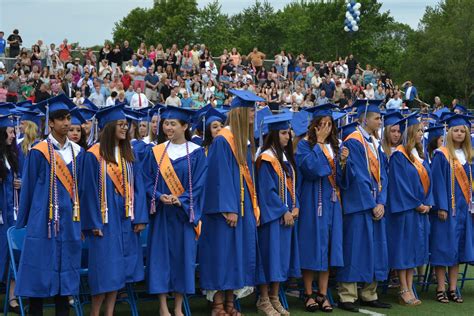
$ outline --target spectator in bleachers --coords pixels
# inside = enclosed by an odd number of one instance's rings
[[[140,87],[135,88],[135,92],[132,96],[130,100],[130,106],[133,108],[137,108],[137,109],[141,108],[145,108],[148,107],[149,103],[149,101],[146,96],[142,91]]]
[[[94,84],[94,88],[92,91],[92,92],[89,97],[88,97],[90,101],[96,105],[96,106],[101,107],[105,105],[105,96],[102,92],[100,83],[96,82]]]
[[[68,62],[71,60],[71,56],[72,46],[69,44],[67,39],[64,39],[62,44],[59,47],[59,58],[63,64],[64,63]]]
[[[20,51],[20,46],[22,45],[23,41],[20,35],[19,36],[19,31],[18,29],[14,29],[12,35],[11,33],[7,39],[8,44],[10,45],[9,48],[9,57],[11,58],[15,58],[19,55]]]

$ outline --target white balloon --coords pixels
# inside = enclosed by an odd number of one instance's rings
[[[346,12],[345,17],[346,15],[346,18],[350,19],[348,18],[353,16],[349,13],[351,12]]]
[[[344,28],[344,31],[349,32],[350,30],[346,25]]]
[[[349,14],[349,16],[347,16],[347,19],[352,22],[354,20],[353,16]]]
[[[354,7],[356,9],[360,9],[361,5],[361,3],[356,3]]]
[[[358,11],[356,11],[353,13],[357,16],[360,16],[360,11],[356,10]]]
[[[359,29],[360,28],[356,25],[355,24],[352,28],[353,31],[358,31]]]
[[[353,20],[352,19],[351,23],[354,27],[355,26],[357,25],[357,21]]]

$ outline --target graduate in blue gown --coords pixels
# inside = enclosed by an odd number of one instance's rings
[[[83,154],[82,148],[68,139],[67,135],[71,122],[70,110],[75,106],[65,95],[59,95],[37,104],[48,120],[46,125],[51,131],[47,139],[34,146],[28,155],[23,170],[18,219],[16,225],[18,229],[26,226],[26,234],[20,260],[15,295],[30,297],[30,312],[34,315],[41,315],[43,307],[43,298],[50,297],[55,297],[56,315],[68,315],[69,311],[68,296],[75,295],[79,292],[81,252],[81,238],[80,205],[78,195],[78,186],[81,182],[81,162]]]
[[[224,114],[212,108],[207,111],[203,116],[204,129],[203,140],[201,145],[205,150],[206,154],[208,153],[210,145],[211,145],[214,139],[218,135],[220,131],[224,126],[224,124],[227,118]]]
[[[434,156],[435,152],[439,147],[443,146],[444,136],[444,126],[442,125],[436,125],[427,129],[426,131],[428,134],[427,142],[426,151],[425,155],[430,163],[431,163]]]
[[[21,185],[21,180],[15,176],[18,172],[20,168],[13,123],[7,116],[0,116],[0,209],[0,281],[4,283],[7,279],[9,256],[7,240],[7,229],[15,225],[17,217],[19,192]],[[9,311],[17,313],[20,311],[18,303],[14,295],[15,284],[15,280],[11,280],[10,284],[9,301]]]
[[[422,141],[423,135],[423,128],[418,115],[415,113],[393,124],[399,126],[403,134],[403,143],[397,147],[390,157],[387,217],[387,236],[389,256],[389,265],[391,269],[397,270],[400,282],[399,300],[401,305],[418,305],[422,303],[413,292],[413,280],[414,268],[427,264],[429,257],[429,221],[428,214],[433,204],[433,199],[431,181],[431,172],[428,161],[424,157]]]
[[[439,302],[446,303],[450,300],[461,304],[464,300],[458,296],[456,289],[460,263],[469,263],[474,261],[474,238],[472,213],[474,212],[472,201],[472,190],[470,186],[473,180],[472,167],[472,155],[470,133],[470,124],[468,118],[457,115],[447,119],[448,127],[446,138],[446,146],[436,150],[432,161],[434,206],[430,215],[431,225],[430,243],[431,263],[435,268],[438,284],[436,297]],[[448,293],[445,288],[445,280],[446,266],[448,267],[449,285]]]
[[[234,307],[233,291],[255,286],[256,282],[257,254],[257,225],[260,216],[258,207],[253,174],[254,165],[253,161],[254,145],[253,124],[255,113],[255,102],[264,100],[247,91],[233,91],[232,109],[228,114],[229,126],[222,129],[209,148],[208,159],[209,166],[206,187],[206,194],[202,220],[202,233],[199,243],[200,280],[202,288],[208,291],[208,298],[213,301],[213,315],[221,315],[230,314],[234,316],[240,315]],[[244,295],[244,291],[240,291],[239,295]],[[223,305],[225,301],[225,311]]]
[[[207,169],[206,157],[203,148],[190,141],[191,135],[189,129],[190,119],[193,114],[192,110],[169,106],[162,112],[163,130],[170,140],[155,146],[148,152],[143,165],[144,183],[146,188],[147,200],[150,207],[150,223],[148,235],[148,240],[146,277],[148,292],[152,294],[159,294],[160,304],[160,315],[169,315],[166,299],[168,293],[174,292],[175,300],[174,315],[183,315],[182,310],[183,294],[195,294],[195,275],[197,244],[200,218],[202,213]],[[167,181],[175,181],[180,184],[171,188],[167,185]],[[177,176],[171,176],[166,172],[171,167]],[[158,169],[159,164],[162,168],[160,173]],[[176,189],[179,185],[182,189]]]
[[[343,249],[344,267],[337,270],[336,280],[340,282],[339,287],[340,307],[350,311],[357,311],[358,309],[355,303],[359,296],[357,292],[357,282],[365,283],[360,293],[361,305],[379,308],[389,308],[390,304],[382,303],[378,298],[376,290],[378,281],[384,281],[388,275],[388,264],[384,209],[386,203],[387,185],[387,177],[385,161],[377,135],[381,125],[381,117],[379,107],[380,102],[372,100],[357,100],[353,106],[358,106],[358,115],[361,125],[352,134],[348,135],[342,145],[348,148],[349,154],[346,163],[338,164],[338,182],[340,186],[343,210]]]
[[[344,161],[348,153],[347,148],[340,150],[337,135],[337,127],[332,115],[332,109],[336,107],[331,104],[325,104],[306,110],[312,113],[311,123],[308,129],[307,137],[299,142],[296,153],[296,159],[298,174],[298,184],[297,189],[300,200],[300,218],[298,222],[298,237],[301,267],[303,271],[303,278],[305,289],[305,307],[307,311],[314,312],[318,306],[329,313],[332,309],[327,297],[330,267],[344,267],[342,237],[343,228],[341,203],[338,188],[336,184],[336,166],[340,158]],[[312,285],[315,272],[319,272],[318,291],[317,296],[313,295]]]
[[[381,145],[386,158],[389,160],[392,153],[401,142],[402,141],[401,137],[400,126],[394,123],[403,118],[403,116],[400,112],[396,111],[397,112],[392,112],[383,116],[383,123],[382,140]],[[388,161],[387,166],[388,168]]]
[[[292,113],[269,116],[264,119],[264,124],[268,126],[269,133],[266,137],[261,149],[261,154],[257,159],[257,192],[261,215],[260,225],[258,229],[258,241],[261,261],[258,268],[257,279],[259,286],[259,298],[257,302],[257,309],[267,315],[289,315],[288,311],[282,306],[278,296],[280,282],[285,282],[291,277],[300,277],[298,245],[295,223],[299,212],[299,204],[296,194],[296,166],[294,161],[289,122],[292,117]]]
[[[71,124],[70,129],[68,133],[68,139],[82,147],[82,148],[86,150],[88,146],[87,145],[87,141],[84,129],[83,130],[82,125],[86,123],[86,121],[83,117],[81,113],[79,108],[74,108],[71,112]]]
[[[142,177],[137,172],[128,132],[128,124],[121,105],[101,109],[96,115],[101,132],[99,142],[90,148],[84,156],[83,177],[88,180],[82,183],[80,192],[82,229],[89,242],[88,270],[89,284],[92,296],[91,315],[99,315],[101,306],[104,301],[106,315],[113,315],[117,291],[124,287],[126,283],[138,282],[144,279],[144,268],[142,250],[139,235],[148,221],[148,213],[146,207]]]
[[[42,134],[40,129],[41,121],[45,114],[40,113],[39,110],[31,109],[25,109],[19,111],[20,116],[19,120],[20,124],[20,130],[23,136],[18,142],[18,150],[20,165],[23,166],[27,156],[32,147],[34,147],[41,139]],[[21,176],[22,168],[20,168],[19,173],[20,178]]]

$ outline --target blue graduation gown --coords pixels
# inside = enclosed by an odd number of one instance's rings
[[[150,216],[150,222],[148,238],[146,277],[149,293],[156,294],[174,292],[190,294],[195,293],[195,274],[197,243],[194,228],[198,223],[202,213],[204,198],[204,192],[207,170],[206,159],[203,148],[199,148],[190,153],[191,169],[192,177],[194,222],[190,222],[190,207],[188,161],[186,155],[171,161],[173,167],[181,183],[186,190],[179,198],[183,206],[164,205],[159,199],[162,194],[171,194],[161,174],[158,181],[157,190],[155,194],[156,213]],[[148,203],[149,206],[152,197],[157,169],[157,162],[151,149],[147,154],[143,164],[144,178]]]
[[[284,282],[290,277],[300,277],[299,253],[296,226],[286,226],[282,221],[283,216],[287,211],[291,212],[292,202],[291,194],[287,187],[285,191],[287,204],[286,206],[279,195],[279,178],[270,162],[262,160],[257,173],[257,192],[261,215],[260,225],[258,228],[258,241],[261,261],[259,262],[257,278],[257,284],[268,284],[271,282]],[[300,206],[296,198],[296,207]],[[285,162],[289,169],[291,164]]]
[[[328,271],[330,266],[335,267],[341,267],[344,265],[343,256],[343,228],[342,211],[340,201],[332,202],[331,200],[333,189],[328,177],[331,175],[331,168],[328,160],[324,154],[321,148],[317,145],[312,148],[307,140],[302,139],[298,144],[296,155],[296,162],[298,170],[298,181],[297,192],[299,192],[300,206],[300,213],[298,223],[298,238],[300,250],[300,256],[301,268],[314,271]],[[318,216],[318,211],[319,191],[321,185],[322,216]]]
[[[50,165],[44,156],[40,151],[33,148],[28,155],[23,169],[22,184],[18,217],[16,227],[21,228],[26,227],[26,235],[20,261],[17,282],[14,295],[30,297],[49,297],[57,295],[65,296],[79,294],[79,274],[81,258],[81,223],[73,220],[73,202],[68,192],[61,182],[57,180],[59,211],[60,217],[59,224],[60,230],[56,237],[54,231],[48,239],[50,169]],[[81,183],[81,163],[83,156],[83,148],[77,156],[77,165],[78,183]],[[72,175],[72,162],[67,166]]]
[[[453,216],[453,211],[451,201],[451,176],[449,163],[442,152],[436,151],[432,162],[433,178],[433,183],[434,207],[430,214],[431,227],[430,242],[430,250],[431,254],[430,261],[434,266],[452,266],[459,263],[474,262],[474,242],[473,221],[472,214],[469,213],[469,207],[467,202],[456,179],[455,180],[455,198],[456,216]],[[439,220],[436,210],[444,210],[448,212],[446,221]],[[469,180],[469,166],[467,161],[463,167]]]
[[[387,234],[389,257],[389,267],[392,269],[405,269],[414,268],[428,263],[429,255],[429,235],[430,227],[428,215],[419,213],[416,208],[421,205],[432,206],[434,203],[431,184],[427,194],[425,194],[423,186],[418,173],[416,169],[410,161],[399,151],[395,151],[392,155],[390,160],[389,175],[389,184],[387,197],[388,201],[387,216]],[[428,161],[424,160],[423,165],[426,169],[431,180],[431,173]]]
[[[0,207],[3,224],[0,223],[0,281],[6,281],[8,269],[9,259],[8,245],[7,238],[7,231],[10,227],[15,226],[16,222],[14,216],[14,192],[13,185],[14,173],[12,169],[10,169],[5,178],[0,180]]]
[[[197,135],[193,135],[191,141],[196,144],[200,146],[202,146],[203,140],[203,138],[202,137]]]
[[[134,187],[135,191],[134,202],[134,221],[125,216],[124,198],[117,192],[111,179],[107,174],[106,189],[108,209],[108,224],[103,223],[100,209],[99,190],[99,164],[93,153],[87,152],[84,157],[83,178],[89,180],[82,183],[80,192],[82,229],[89,240],[88,271],[88,276],[91,294],[95,295],[118,290],[124,287],[126,283],[137,282],[144,279],[144,269],[142,249],[138,234],[133,232],[133,224],[146,224],[148,220],[148,213],[146,208],[142,176],[138,174],[134,164]],[[100,229],[103,233],[103,237],[92,236],[92,229]]]
[[[363,282],[384,281],[388,275],[388,256],[385,223],[385,217],[377,221],[373,220],[373,208],[378,204],[386,205],[387,187],[387,170],[384,164],[385,159],[379,159],[382,189],[373,197],[372,188],[377,188],[376,180],[368,171],[364,147],[358,140],[349,139],[342,143],[350,151],[344,171],[338,163],[338,182],[341,192],[343,212],[343,249],[344,267],[338,269],[336,279],[340,282]],[[378,146],[379,157],[385,155]]]
[[[200,266],[200,281],[202,289],[211,290],[233,290],[240,289],[246,286],[254,286],[256,282],[257,254],[257,225],[248,188],[244,180],[244,214],[241,213],[241,195],[239,171],[238,164],[231,150],[230,146],[223,136],[219,135],[212,142],[207,157],[209,166],[206,187],[205,199],[202,220],[202,234],[199,241],[198,259]],[[239,214],[236,228],[228,226],[223,215],[226,212]],[[247,163],[253,175],[253,164],[249,147],[247,159]]]

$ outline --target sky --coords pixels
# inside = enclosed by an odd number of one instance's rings
[[[81,47],[85,47],[103,44],[105,39],[111,39],[114,23],[120,20],[136,7],[150,8],[153,4],[153,0],[0,0],[0,30],[4,31],[6,38],[16,27],[20,32],[25,46],[31,47],[38,39],[42,39],[45,43],[61,43],[64,38],[68,38],[70,42],[79,42]],[[390,11],[391,15],[398,21],[409,25],[413,28],[417,28],[419,22],[425,11],[426,6],[435,6],[439,0],[381,0],[383,11]],[[233,14],[253,4],[256,0],[220,0],[223,12]],[[275,9],[281,9],[293,0],[269,0]],[[211,0],[198,0],[199,7],[205,6]]]

